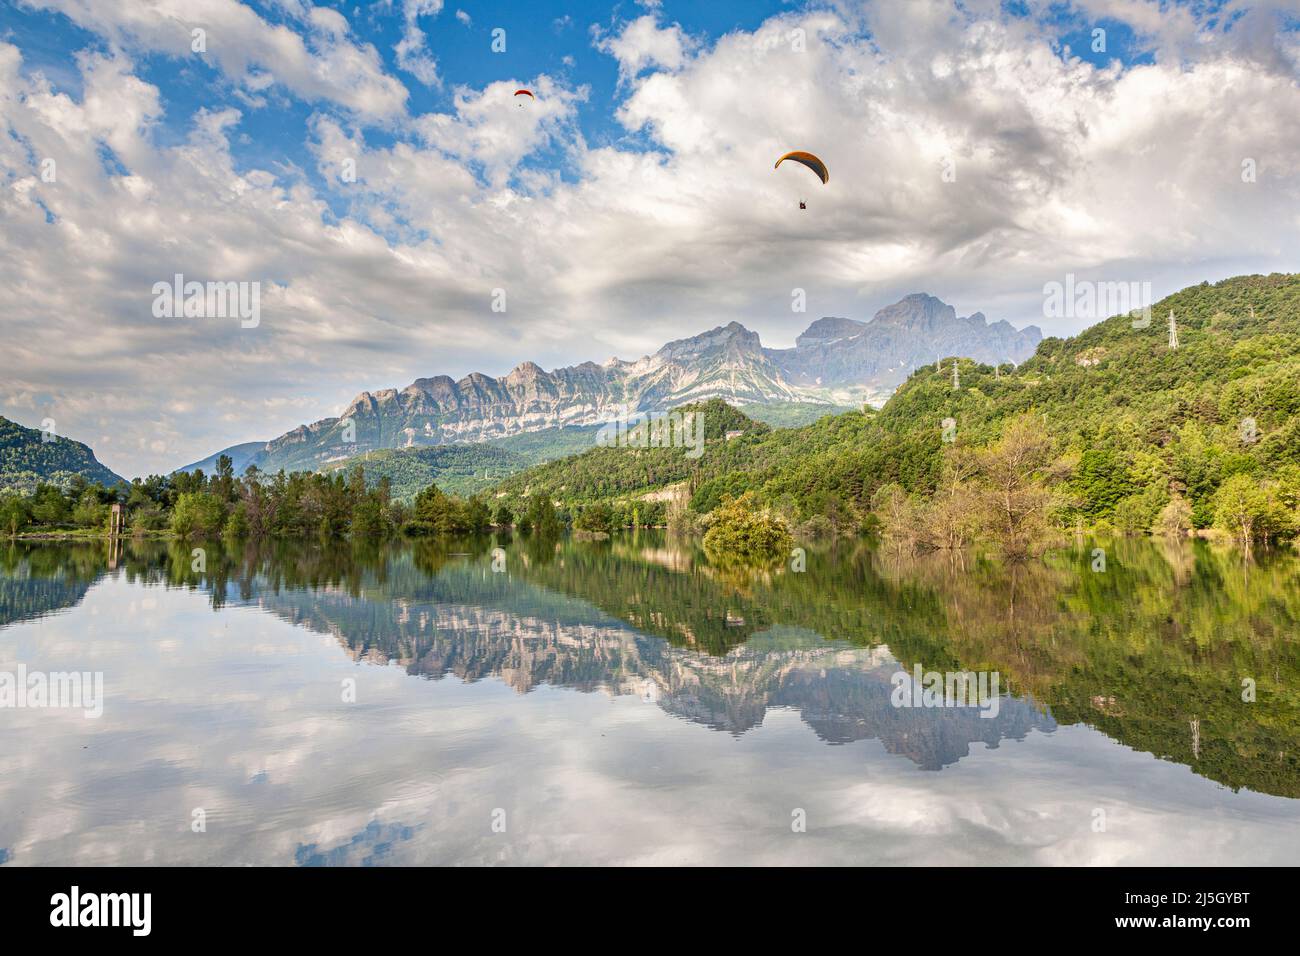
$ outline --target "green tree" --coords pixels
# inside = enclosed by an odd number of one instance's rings
[[[38,484],[32,497],[31,508],[32,520],[41,525],[54,526],[66,523],[69,517],[69,505],[60,489],[50,484]]]
[[[222,532],[223,537],[233,540],[241,540],[247,537],[249,533],[249,524],[247,516],[247,505],[240,500],[231,510],[225,522]]]
[[[562,526],[552,500],[549,495],[539,492],[531,496],[526,514],[529,527],[538,534],[549,536],[558,534]]]
[[[1127,496],[1116,505],[1114,512],[1114,525],[1121,533],[1131,535],[1144,533],[1152,528],[1168,499],[1167,493],[1157,485],[1152,485],[1145,488],[1141,493]]]
[[[492,523],[492,516],[489,508],[478,496],[472,496],[464,505],[464,523],[469,531],[476,534],[484,533],[489,529]]]
[[[1255,479],[1247,474],[1236,474],[1224,481],[1214,496],[1214,518],[1216,526],[1227,533],[1243,547],[1249,550],[1261,531],[1269,516],[1270,510],[1268,497]]]
[[[171,531],[180,538],[216,534],[221,530],[224,523],[224,512],[221,502],[214,496],[206,492],[186,492],[179,496],[174,507],[171,522]]]
[[[747,493],[736,499],[728,499],[709,516],[709,526],[703,540],[704,548],[710,559],[722,563],[769,562],[788,554],[794,542],[786,524],[768,510],[759,507],[755,495]]]
[[[463,504],[445,494],[432,483],[418,494],[415,501],[412,520],[407,524],[407,533],[418,535],[451,535],[463,533],[469,529]]]
[[[0,527],[11,537],[15,536],[26,527],[31,518],[30,505],[24,497],[16,493],[6,493],[0,497]]]
[[[606,502],[597,502],[586,506],[578,513],[574,520],[574,527],[582,531],[602,533],[607,533],[614,530],[614,517],[612,507]]]
[[[1081,501],[1080,510],[1086,520],[1091,523],[1102,517],[1111,516],[1119,502],[1133,491],[1126,469],[1112,450],[1093,448],[1084,452],[1080,458],[1076,472],[1070,483],[1071,488]],[[1141,528],[1148,525],[1149,521],[1142,523]]]
[[[72,519],[78,527],[91,529],[102,527],[106,524],[109,510],[107,505],[101,503],[98,493],[92,489],[87,489],[81,493],[73,510]]]
[[[1186,498],[1180,495],[1174,495],[1160,512],[1152,528],[1153,533],[1168,537],[1185,537],[1192,531],[1192,507]]]
[[[367,495],[354,507],[351,528],[351,532],[354,537],[379,537],[384,533],[385,529],[384,509],[378,494]]]
[[[228,503],[234,500],[234,487],[235,483],[233,469],[233,460],[227,455],[223,454],[217,459],[216,473],[211,480],[211,490],[221,502]]]

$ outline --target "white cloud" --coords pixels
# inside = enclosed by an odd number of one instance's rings
[[[404,31],[401,41],[394,47],[399,67],[417,78],[422,83],[429,86],[438,84],[437,61],[427,50],[426,37],[418,22],[419,17],[436,17],[443,7],[443,0],[403,0]]]
[[[1238,272],[1294,268],[1300,215],[1300,95],[1293,77],[1294,34],[1258,39],[1245,18],[1174,56],[1124,70],[1064,58],[1036,20],[1004,20],[992,4],[968,2],[969,16],[938,0],[918,1],[861,23],[834,11],[786,15],[705,45],[645,16],[597,39],[626,77],[617,117],[629,141],[588,145],[576,120],[588,92],[547,75],[454,89],[446,112],[386,121],[387,140],[366,133],[384,98],[356,111],[356,91],[335,90],[311,121],[307,142],[330,186],[324,194],[294,165],[236,162],[230,152],[247,119],[224,103],[184,119],[182,143],[159,135],[160,97],[125,52],[82,55],[84,96],[78,101],[22,70],[18,48],[0,45],[0,204],[0,280],[12,366],[0,384],[0,412],[31,423],[50,413],[68,435],[114,435],[102,459],[128,475],[177,466],[237,441],[265,438],[339,410],[360,389],[403,385],[424,374],[502,373],[526,358],[546,366],[644,353],[671,339],[737,318],[779,346],[821,314],[864,317],[906,292],[931,291],[959,308],[1065,333],[1042,319],[1042,284],[1072,271],[1083,278],[1152,280],[1157,294]],[[178,271],[198,279],[263,281],[262,327],[152,319],[151,284]],[[246,57],[224,65],[251,96],[289,84],[283,63]],[[795,147],[818,152],[831,168],[829,185],[775,157]],[[313,29],[340,48],[343,26],[325,11]],[[121,39],[128,27],[81,12],[82,20]],[[40,182],[39,159],[58,157],[59,183]],[[810,314],[789,313],[791,288],[807,289]],[[508,289],[509,313],[490,312],[491,289]],[[341,162],[355,159],[357,182],[341,181]],[[1243,160],[1256,161],[1258,182],[1242,182]],[[520,84],[538,93],[526,104],[511,96]],[[377,72],[367,90],[401,84]],[[129,174],[104,166],[105,146]],[[944,160],[955,162],[956,182],[943,181]],[[804,53],[791,42],[794,29],[804,30]]]
[[[300,13],[303,35],[284,25],[272,25],[237,0],[133,0],[129,3],[101,2],[94,0],[22,0],[28,6],[60,11],[80,27],[102,35],[125,49],[155,52],[178,58],[202,57],[246,89],[261,91],[266,75],[307,101],[332,101],[364,117],[380,120],[403,113],[408,92],[400,82],[384,74],[379,58],[372,45],[353,42],[346,19],[335,10],[295,2],[290,8]],[[206,52],[193,52],[193,30],[204,30]]]
[[[476,168],[481,167],[492,185],[501,187],[524,158],[549,140],[559,141],[567,133],[574,118],[575,104],[586,97],[585,89],[570,90],[543,76],[530,83],[534,99],[514,97],[521,84],[511,80],[494,82],[481,90],[457,88],[454,97],[455,113],[423,115],[412,125],[425,143]]]
[[[646,15],[626,24],[619,33],[607,35],[597,27],[592,28],[596,48],[613,56],[619,63],[621,76],[626,79],[634,77],[650,67],[659,67],[668,70],[677,70],[685,63],[688,53],[696,45],[676,23],[661,29],[654,15]]]

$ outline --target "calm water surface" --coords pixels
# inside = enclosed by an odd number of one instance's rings
[[[1203,545],[1110,542],[1105,572],[1090,571],[1092,541],[1018,568],[975,557],[898,561],[857,545],[810,552],[804,573],[713,568],[692,543],[633,533],[603,542],[485,539],[454,544],[207,546],[206,571],[193,571],[190,548],[174,544],[0,544],[0,671],[102,671],[105,709],[97,720],[70,709],[0,709],[0,864],[46,864],[957,864],[1296,863],[1300,854],[1300,559],[1263,555],[1252,563]],[[993,718],[974,708],[896,708],[890,677],[919,663],[925,670],[997,670],[1003,691]]]

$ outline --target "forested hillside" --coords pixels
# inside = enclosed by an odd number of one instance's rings
[[[808,530],[854,531],[871,522],[885,485],[922,502],[978,472],[977,460],[963,473],[962,455],[989,449],[1013,422],[1039,458],[1023,477],[1042,493],[1052,521],[1061,526],[1150,528],[1171,505],[1186,506],[1188,523],[1207,528],[1232,496],[1249,528],[1280,536],[1294,532],[1300,493],[1300,275],[1245,276],[1184,289],[1154,305],[1150,325],[1136,328],[1130,316],[1114,316],[1069,339],[1048,338],[1019,369],[958,360],[955,387],[952,357],[913,374],[878,414],[845,413],[796,429],[771,430],[751,422],[743,436],[726,441],[719,421],[708,428],[706,453],[693,461],[679,449],[604,448],[514,475],[496,489],[508,499],[543,491],[570,511],[600,499],[628,512],[645,493],[684,481],[692,513],[702,514],[747,490]],[[1173,311],[1179,347],[1170,349],[1168,319]]]
[[[561,509],[572,516],[598,502],[613,507],[613,524],[662,524],[668,512],[666,497],[660,493],[668,486],[685,482],[698,483],[707,475],[751,468],[754,448],[767,446],[779,435],[804,436],[810,429],[774,429],[754,420],[717,398],[679,408],[682,416],[699,414],[704,417],[705,452],[698,458],[690,457],[688,447],[645,448],[616,446],[596,447],[582,454],[550,462],[514,475],[499,484],[489,496],[503,499],[516,514],[525,508],[525,499],[538,494],[561,502]],[[835,420],[827,417],[818,424]]]
[[[38,484],[46,483],[67,489],[76,476],[110,486],[124,481],[97,460],[88,445],[64,437],[52,436],[52,440],[44,441],[40,430],[22,426],[0,416],[0,490],[31,492]]]
[[[377,450],[326,465],[320,469],[323,473],[348,472],[361,465],[371,488],[387,478],[394,500],[411,502],[427,485],[434,484],[449,494],[467,497],[482,491],[510,475],[544,462],[581,453],[595,446],[597,428],[590,425],[539,430],[488,442]]]

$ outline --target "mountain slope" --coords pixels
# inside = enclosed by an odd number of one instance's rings
[[[267,470],[316,470],[373,450],[487,441],[559,427],[587,426],[609,421],[625,411],[658,411],[709,398],[722,398],[731,403],[831,408],[883,402],[912,366],[932,360],[935,350],[995,361],[1018,361],[1028,356],[1042,336],[1034,326],[1017,332],[1004,322],[988,324],[981,314],[959,319],[951,307],[928,295],[914,295],[879,311],[870,322],[827,318],[814,322],[791,349],[764,349],[758,335],[736,322],[666,344],[655,353],[634,361],[589,362],[548,372],[529,361],[499,379],[476,372],[457,381],[445,375],[419,379],[404,388],[360,393],[339,416],[300,426],[271,441],[247,461]]]
[[[467,497],[485,490],[510,475],[541,463],[581,453],[595,446],[597,438],[595,427],[569,427],[522,434],[491,442],[378,450],[327,465],[325,471],[348,470],[355,466],[362,467],[369,486],[373,487],[383,478],[389,479],[392,497],[409,501],[431,483],[450,494]]]
[[[231,446],[201,460],[179,468],[178,472],[190,472],[201,470],[210,475],[215,472],[218,458],[225,455],[231,458],[234,474],[241,474],[249,465],[258,463],[261,454],[267,443],[255,441]]]
[[[688,481],[693,511],[707,512],[725,495],[753,491],[798,522],[819,517],[839,527],[856,527],[867,514],[872,493],[890,481],[922,494],[934,490],[942,463],[943,421],[953,419],[959,444],[980,445],[995,440],[1008,420],[1028,412],[1044,416],[1057,456],[1076,456],[1079,464],[1070,486],[1080,518],[1088,523],[1112,519],[1121,502],[1140,499],[1148,510],[1173,491],[1190,499],[1198,527],[1211,522],[1211,498],[1224,479],[1241,472],[1267,478],[1300,464],[1300,275],[1245,276],[1183,290],[1155,304],[1151,326],[1136,330],[1127,316],[1111,317],[1071,339],[1044,339],[1031,359],[1013,370],[961,360],[958,387],[953,388],[951,361],[915,372],[877,414],[845,413],[803,427],[709,443],[698,461],[685,460],[681,449],[602,449],[513,476],[499,487],[508,497],[543,491],[570,508],[592,500],[628,501],[674,482]],[[1169,349],[1167,319],[1171,309],[1177,317],[1179,348]]]
[[[0,416],[0,489],[30,491],[43,481],[65,489],[76,475],[110,487],[124,480],[98,461],[90,448],[83,443],[59,436],[48,442],[43,441],[41,430],[27,428]]]

